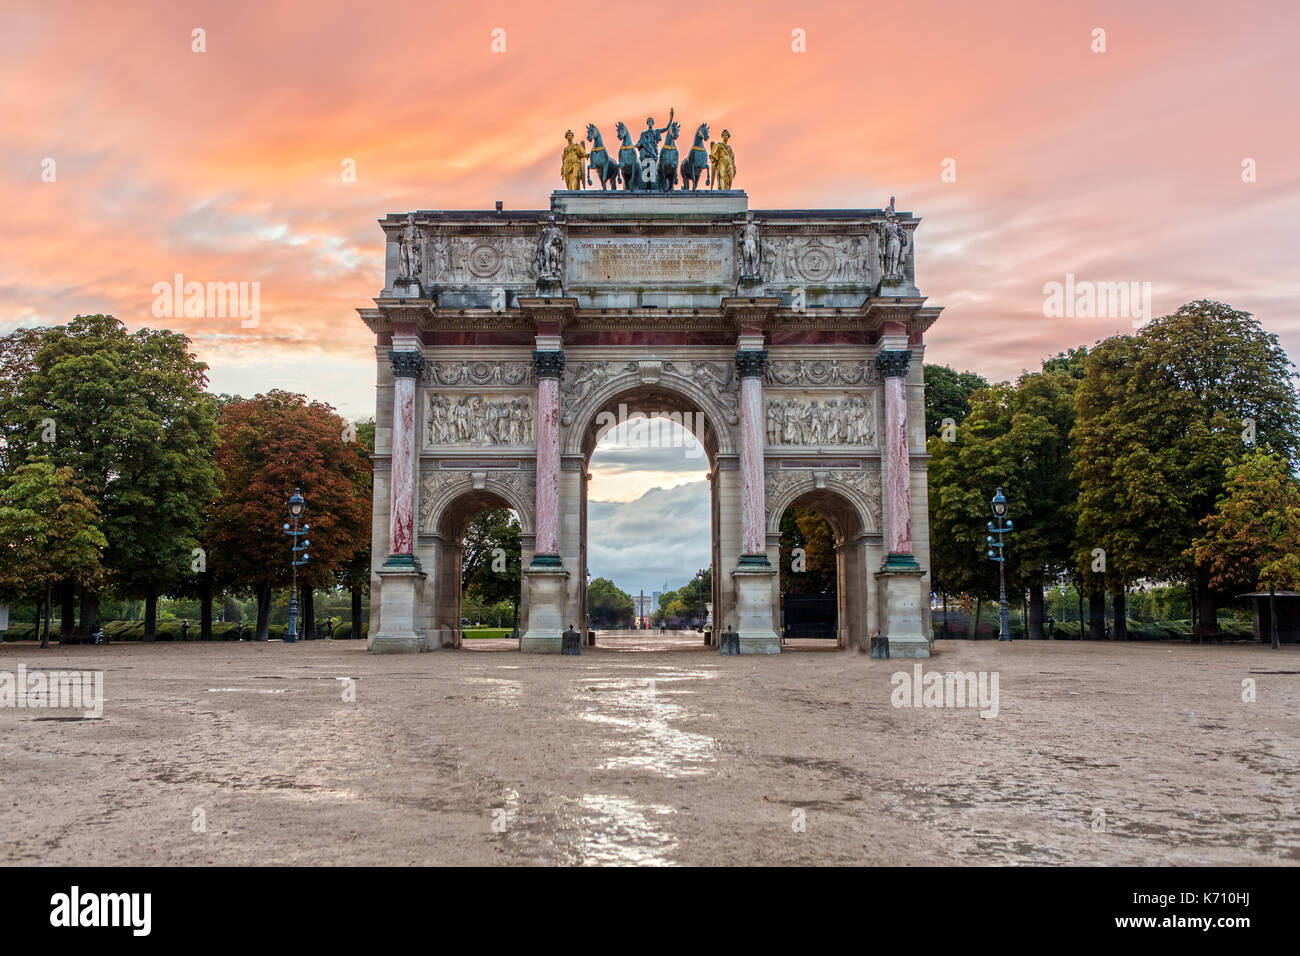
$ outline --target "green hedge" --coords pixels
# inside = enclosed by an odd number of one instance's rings
[[[144,633],[144,623],[139,621],[110,621],[103,625],[104,634],[110,642],[123,642],[142,641]],[[187,636],[182,637],[182,623],[178,621],[158,621],[155,630],[157,641],[187,641],[192,642],[200,640],[200,627],[197,621],[191,621]],[[29,623],[15,623],[4,633],[4,640],[10,642],[38,640],[40,636],[34,636],[34,624]],[[214,622],[212,626],[212,640],[217,641],[234,641],[238,639],[239,624],[231,622]],[[350,639],[352,635],[350,622],[335,623],[333,639]],[[271,625],[268,630],[269,639],[283,640],[287,632],[287,625]],[[251,624],[245,624],[243,631],[244,640],[250,640],[255,634],[255,627]],[[59,629],[56,624],[51,633],[51,642],[58,642]],[[318,635],[324,636],[324,619],[317,623]],[[368,621],[362,625],[361,639],[368,635]]]

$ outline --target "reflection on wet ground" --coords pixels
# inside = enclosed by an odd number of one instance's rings
[[[578,699],[584,704],[582,719],[615,730],[604,746],[608,756],[595,767],[601,770],[640,769],[669,778],[706,774],[715,758],[716,742],[712,737],[679,729],[672,724],[686,715],[686,704],[673,699],[695,694],[690,682],[713,679],[717,674],[704,668],[688,670],[657,668],[651,677],[604,677],[586,680]]]

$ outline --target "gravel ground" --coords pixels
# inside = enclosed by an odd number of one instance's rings
[[[0,645],[0,673],[29,667],[101,669],[106,697],[102,719],[81,719],[79,712],[0,708],[0,862],[8,864],[1060,864],[1294,864],[1300,861],[1300,647],[1034,642],[940,642],[923,672],[983,671],[998,674],[998,710],[893,707],[891,674],[913,674],[912,661],[875,661],[813,643],[776,657],[721,657],[690,636],[604,635],[580,657],[519,655],[508,642],[473,642],[475,649],[410,656],[369,656],[360,642],[168,644],[40,649],[29,643]],[[1246,678],[1255,681],[1255,702],[1242,701]]]

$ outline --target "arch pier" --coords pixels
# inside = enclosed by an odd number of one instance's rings
[[[751,211],[742,190],[694,193],[555,192],[547,211],[418,211],[380,219],[387,249],[384,287],[372,306],[357,310],[375,336],[377,396],[370,651],[403,652],[459,647],[461,548],[468,521],[487,507],[510,507],[522,526],[521,651],[558,653],[564,628],[587,624],[587,485],[591,452],[614,421],[637,413],[683,421],[702,443],[710,465],[714,622],[738,630],[743,654],[780,651],[779,543],[781,515],[790,507],[813,507],[825,515],[836,537],[840,646],[865,647],[873,634],[888,636],[892,656],[929,656],[929,566],[923,378],[924,333],[939,316],[914,283],[914,215],[887,209]]]

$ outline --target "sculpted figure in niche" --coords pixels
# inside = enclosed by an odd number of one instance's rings
[[[755,278],[761,276],[761,268],[760,259],[761,241],[758,226],[753,222],[753,213],[748,213],[740,235],[741,243],[742,277]]]
[[[421,250],[422,243],[419,230],[415,223],[415,214],[409,214],[406,223],[399,236],[399,277],[413,279],[419,278],[421,270]]]

